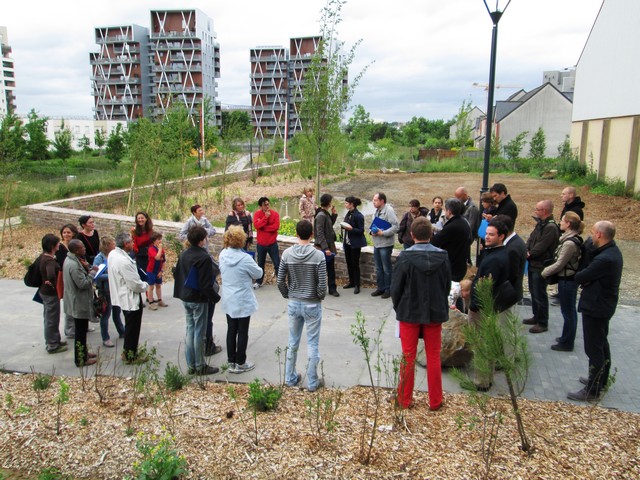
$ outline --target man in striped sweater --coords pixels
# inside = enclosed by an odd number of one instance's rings
[[[296,370],[297,354],[303,328],[306,324],[308,356],[307,376],[308,390],[313,392],[322,386],[322,379],[318,379],[317,368],[320,359],[319,352],[319,343],[322,314],[321,302],[327,293],[327,281],[326,262],[324,253],[313,246],[310,241],[314,229],[308,220],[302,220],[296,224],[296,234],[298,238],[298,244],[288,248],[283,252],[278,272],[277,285],[283,297],[289,300],[288,305],[289,336],[286,358],[285,381],[288,386],[295,386],[299,384],[302,376]]]

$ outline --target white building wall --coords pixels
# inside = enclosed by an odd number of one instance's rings
[[[103,132],[106,140],[119,123],[125,131],[128,128],[126,122],[99,120],[94,120],[90,118],[78,117],[67,118],[59,117],[48,117],[46,131],[47,139],[52,143],[55,138],[55,133],[61,130],[64,122],[64,128],[69,129],[72,134],[72,146],[74,150],[81,150],[78,146],[78,141],[85,135],[90,139],[90,148],[96,148],[95,141],[95,131],[100,128]],[[29,120],[27,116],[20,116],[25,125]]]
[[[544,130],[546,141],[545,157],[554,157],[558,156],[558,147],[571,132],[571,119],[572,105],[570,101],[551,86],[547,86],[534,96],[504,118],[499,124],[499,136],[502,146],[504,146],[522,132],[528,131],[526,139],[528,143],[540,127]],[[523,156],[527,155],[529,150],[529,142],[522,151]]]

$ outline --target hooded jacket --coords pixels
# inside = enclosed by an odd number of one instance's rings
[[[529,268],[541,271],[544,267],[546,261],[553,259],[554,253],[559,241],[560,231],[552,215],[543,220],[537,217],[533,217],[537,224],[529,237],[526,244],[529,255],[528,260],[529,264]]]
[[[191,246],[180,254],[176,267],[174,277],[174,297],[179,298],[184,302],[201,303],[217,302],[221,299],[216,291],[217,284],[215,279],[219,273],[219,269],[217,265],[203,247],[195,246]],[[197,289],[185,285],[192,267],[197,271],[198,284],[199,288]]]
[[[241,249],[233,248],[224,248],[219,255],[219,261],[222,281],[221,292],[223,310],[230,318],[242,318],[250,316],[257,311],[258,305],[252,286],[253,280],[257,280],[261,278],[263,274],[263,270],[257,265],[250,255]]]
[[[63,266],[64,292],[64,313],[76,319],[90,319],[93,315],[93,285],[92,283],[94,272],[89,273],[81,263],[75,254],[69,252],[66,260]]]
[[[310,244],[299,244],[288,248],[283,252],[278,273],[277,284],[279,290],[284,298],[305,301],[311,303],[318,303],[325,298],[327,290],[327,278],[325,254]]]
[[[571,211],[575,213],[579,216],[581,220],[584,220],[584,215],[583,210],[586,204],[581,200],[580,196],[576,196],[573,201],[569,203],[565,203],[563,209],[561,213],[560,220],[564,215],[565,213]]]
[[[448,320],[449,306],[448,300],[451,284],[451,270],[447,252],[428,243],[418,243],[399,254],[395,266],[391,289],[391,297],[398,321],[416,324],[439,324]]]

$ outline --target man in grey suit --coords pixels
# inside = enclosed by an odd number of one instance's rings
[[[462,215],[468,222],[471,230],[472,239],[472,243],[476,241],[478,237],[478,231],[480,220],[480,213],[478,208],[469,195],[465,187],[461,186],[455,190],[455,198],[461,201],[464,207]],[[468,266],[472,264],[471,260],[470,249],[469,251],[467,261]]]

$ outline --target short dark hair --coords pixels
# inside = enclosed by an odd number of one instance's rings
[[[451,211],[452,216],[457,216],[462,215],[464,210],[464,206],[462,202],[456,198],[450,198],[445,201],[445,210]]]
[[[194,204],[190,209],[191,213],[195,215],[196,211],[200,208],[201,208],[201,205],[197,204]]]
[[[505,223],[498,221],[493,221],[493,218],[489,225],[495,228],[496,228],[498,235],[502,235],[506,237],[508,234],[508,229]]]
[[[77,254],[79,251],[84,245],[82,241],[78,239],[73,239],[69,241],[68,245],[68,249],[70,253]]]
[[[187,239],[189,243],[193,246],[198,246],[201,242],[207,238],[207,233],[205,229],[201,225],[197,225],[190,228],[187,234]]]
[[[60,242],[60,238],[53,234],[50,233],[43,236],[42,241],[42,248],[44,252],[48,253],[52,252],[56,245]]]
[[[327,193],[324,193],[320,198],[320,203],[321,207],[326,207],[330,205],[333,199],[332,195]]]
[[[412,222],[411,227],[411,232],[417,241],[429,241],[431,238],[433,229],[431,224],[429,220],[425,217],[418,217]]]
[[[495,222],[499,222],[503,223],[506,227],[509,234],[513,232],[514,230],[514,223],[513,219],[509,216],[504,214],[500,214],[493,217],[491,221],[490,220],[489,225],[491,225]]]
[[[349,196],[345,198],[345,202],[351,203],[355,207],[359,206],[362,203],[360,199],[354,196]]]
[[[496,183],[491,186],[489,191],[492,192],[500,194],[506,194],[508,193],[507,189],[505,185],[501,183]]]
[[[421,205],[419,201],[420,200],[415,199],[411,199],[409,202],[409,206],[419,208]]]
[[[73,234],[74,239],[78,234],[78,230],[76,226],[72,224],[64,224],[60,229],[60,234],[62,237],[62,233],[65,229],[69,229]]]
[[[155,232],[155,230],[150,236],[150,240],[152,243],[159,239],[161,239],[163,238],[163,234],[159,232]]]
[[[269,198],[267,197],[260,197],[258,201],[258,205],[261,206],[266,202],[270,202]]]
[[[378,198],[386,204],[387,203],[387,199],[386,195],[382,192],[378,192],[377,194]]]
[[[302,240],[308,240],[311,238],[313,231],[313,227],[311,223],[307,220],[300,220],[296,225],[296,233],[298,237]]]
[[[79,217],[79,224],[82,228],[92,217],[91,215],[83,215]]]

